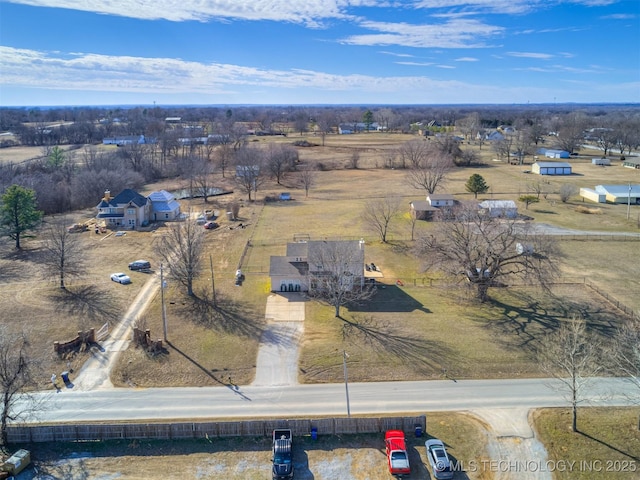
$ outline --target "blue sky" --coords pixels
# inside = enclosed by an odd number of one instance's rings
[[[0,0],[0,106],[200,104],[484,104],[640,102],[640,0]]]

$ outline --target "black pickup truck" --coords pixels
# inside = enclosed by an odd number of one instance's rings
[[[273,461],[272,476],[272,480],[288,480],[294,478],[292,443],[292,431],[289,429],[276,429],[273,431],[272,454],[272,463]]]

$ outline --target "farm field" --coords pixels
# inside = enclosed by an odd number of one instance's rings
[[[242,202],[239,222],[230,222],[222,215],[219,229],[208,232],[204,271],[195,289],[201,299],[211,295],[210,262],[213,267],[216,291],[221,307],[215,311],[185,297],[179,287],[170,283],[166,297],[170,347],[161,355],[151,357],[132,347],[123,356],[113,375],[113,383],[125,386],[210,385],[231,374],[237,383],[249,383],[253,377],[255,354],[264,323],[264,305],[270,289],[268,273],[270,255],[281,255],[295,234],[307,234],[314,238],[363,238],[366,242],[366,260],[381,266],[384,286],[369,305],[343,310],[351,325],[337,321],[328,307],[311,301],[307,305],[307,332],[302,352],[301,382],[341,381],[340,358],[334,353],[348,344],[353,351],[353,380],[440,378],[444,370],[461,378],[502,377],[539,374],[523,345],[570,314],[567,304],[585,313],[591,322],[614,326],[621,313],[583,284],[586,279],[633,310],[640,308],[640,301],[633,292],[640,290],[635,254],[638,242],[609,239],[558,239],[564,256],[561,267],[566,280],[580,285],[553,287],[555,297],[528,290],[494,290],[492,303],[476,306],[463,287],[444,284],[423,271],[411,252],[409,213],[394,221],[387,246],[379,243],[360,218],[366,201],[388,195],[401,196],[404,203],[425,198],[423,193],[408,187],[403,170],[380,168],[391,150],[411,136],[366,134],[327,137],[326,146],[299,148],[301,163],[331,162],[336,169],[317,172],[317,181],[306,198],[293,173],[285,177],[280,186],[271,181],[260,189],[257,202],[247,202],[242,192],[211,198],[209,205],[197,200],[182,209],[216,208],[223,212],[232,198]],[[69,340],[79,330],[117,321],[141,287],[152,275],[132,271],[133,284],[124,287],[108,281],[109,273],[125,270],[128,262],[138,258],[149,259],[157,272],[158,260],[153,254],[153,241],[165,228],[161,226],[149,232],[129,232],[123,237],[96,235],[90,232],[80,234],[87,247],[86,274],[71,283],[70,294],[63,295],[54,283],[44,278],[38,260],[39,238],[27,241],[23,252],[16,253],[5,239],[0,245],[0,291],[9,328],[28,331],[42,370],[42,387],[46,387],[51,370],[58,371],[69,361],[78,369],[86,357],[86,352],[65,360],[53,356],[52,339]],[[533,182],[545,182],[546,199],[519,210],[536,221],[564,228],[605,232],[638,232],[636,205],[630,219],[626,220],[626,205],[590,204],[597,213],[580,213],[581,199],[574,197],[567,203],[560,202],[555,193],[561,184],[589,185],[626,182],[640,173],[618,166],[594,167],[587,158],[572,161],[576,174],[568,178],[551,178],[525,173],[529,166],[514,166],[492,161],[489,147],[478,150],[485,159],[485,166],[454,169],[443,189],[462,201],[474,198],[463,187],[471,173],[480,173],[492,188],[478,199],[516,199]],[[140,324],[151,330],[152,337],[161,338],[160,298],[155,298]],[[233,286],[233,274],[240,264],[248,279],[241,288]],[[288,202],[263,202],[264,197],[276,197],[282,190],[291,192],[293,200]],[[146,190],[181,187],[179,180],[148,186]],[[359,169],[347,169],[353,150],[360,153]],[[95,213],[91,209],[73,214],[73,221],[90,218]],[[416,235],[428,232],[433,224],[418,221]],[[218,177],[216,184],[232,188],[229,178]],[[395,369],[366,368],[390,361]],[[277,140],[289,143],[299,138],[294,136]],[[483,338],[481,350],[471,341]],[[309,136],[308,141],[319,144],[320,138]],[[380,348],[380,338],[385,338],[386,348]],[[395,284],[401,278],[404,288]],[[240,221],[247,228],[236,228]],[[367,328],[352,328],[355,323]]]

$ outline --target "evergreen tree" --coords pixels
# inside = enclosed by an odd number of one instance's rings
[[[373,124],[373,113],[369,110],[367,110],[363,115],[363,123],[365,124],[365,128],[367,132],[371,129],[371,125]]]
[[[474,194],[474,197],[476,200],[479,193],[481,194],[487,192],[489,189],[489,187],[482,176],[478,174],[472,174],[469,178],[465,185],[467,191]]]
[[[0,225],[3,235],[8,236],[16,241],[16,250],[21,248],[20,241],[21,235],[26,231],[32,229],[38,224],[42,217],[43,213],[37,209],[36,195],[34,190],[24,188],[18,185],[11,185],[0,198]]]

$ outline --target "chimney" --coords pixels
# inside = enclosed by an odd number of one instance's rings
[[[103,199],[104,201],[109,202],[109,201],[111,198],[110,194],[110,190],[105,190],[104,196]]]

